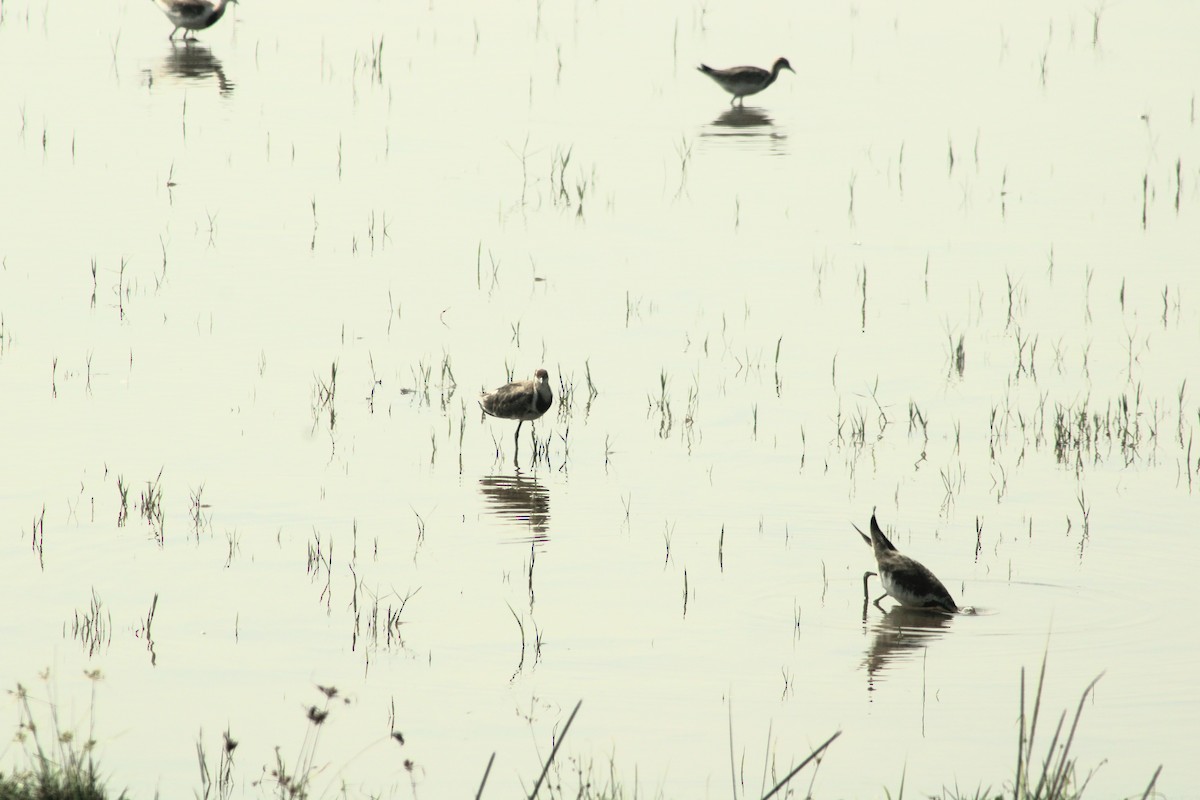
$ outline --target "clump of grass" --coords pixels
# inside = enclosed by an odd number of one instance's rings
[[[129,487],[124,481],[123,475],[117,475],[117,487],[119,495],[120,507],[118,511],[117,527],[124,527],[128,517],[128,495]]]
[[[229,800],[235,787],[233,754],[238,745],[227,729],[223,734],[223,743],[214,775],[209,766],[209,760],[204,750],[202,730],[196,745],[200,772],[201,788],[196,794],[198,800],[209,800],[214,797],[218,800]]]
[[[660,395],[656,398],[648,394],[648,419],[657,413],[659,426],[658,432],[659,438],[668,439],[673,426],[673,417],[671,409],[669,387],[669,378],[664,367],[660,375]]]
[[[1060,744],[1066,712],[1061,712],[1039,774],[1034,763],[1034,742],[1037,731],[1047,658],[1044,656],[1035,693],[1032,714],[1027,717],[1026,710],[1025,673],[1022,668],[1021,678],[1020,720],[1016,770],[1014,780],[1013,794],[1015,798],[1037,800],[1064,800],[1081,796],[1095,771],[1090,771],[1077,786],[1076,759],[1070,754],[1084,705],[1102,675],[1093,679],[1084,690],[1065,740]]]
[[[349,704],[349,699],[338,700],[340,693],[336,687],[316,685],[324,699],[323,703],[310,705],[304,711],[308,726],[298,754],[290,768],[280,746],[275,748],[275,766],[269,770],[264,766],[264,777],[251,783],[281,800],[306,800],[312,793],[324,797],[324,792],[316,789],[312,784],[313,779],[320,771],[315,759],[323,726],[336,705]],[[237,745],[226,732],[224,745],[226,756],[231,763],[232,751]],[[217,789],[221,791],[222,784],[231,785],[231,779],[219,774]],[[392,739],[403,745],[403,736],[393,732]],[[405,768],[411,773],[416,766],[406,759]],[[221,769],[227,760],[223,756]]]
[[[88,609],[82,612],[76,610],[72,627],[72,636],[83,644],[89,657],[96,655],[100,650],[110,645],[112,637],[112,617],[93,587],[91,601]],[[0,800],[5,800],[1,794]],[[22,687],[18,686],[18,692]]]
[[[196,490],[189,489],[189,497],[190,503],[189,516],[193,524],[193,533],[198,543],[202,532],[211,532],[212,513],[208,511],[212,506],[203,500],[204,483],[202,483]],[[159,490],[159,499],[161,502],[161,490]]]
[[[0,774],[0,800],[107,800],[110,795],[97,771],[93,753],[96,741],[93,736],[95,701],[95,684],[102,678],[99,671],[84,673],[92,682],[91,704],[86,735],[81,741],[75,731],[63,728],[52,696],[47,691],[47,700],[43,703],[34,700],[25,686],[20,684],[8,693],[15,698],[19,712],[17,740],[23,745],[28,763],[28,768],[15,770],[9,775]],[[49,671],[41,674],[42,679],[48,681]],[[116,797],[125,799],[126,793],[122,792]]]
[[[0,776],[0,800],[125,800],[127,793],[111,794],[100,777],[94,758],[95,685],[102,678],[99,671],[83,673],[93,682],[86,735],[62,728],[52,692],[47,691],[45,701],[37,701],[21,683],[8,693],[15,698],[19,716],[17,740],[23,746],[28,766]],[[1083,798],[1095,768],[1080,779],[1072,749],[1084,707],[1101,677],[1097,676],[1084,690],[1069,726],[1066,711],[1060,713],[1044,756],[1034,751],[1041,721],[1042,697],[1047,660],[1044,655],[1031,709],[1027,709],[1025,671],[1021,672],[1017,765],[1012,783],[997,792],[986,786],[965,793],[957,787],[929,796],[933,800],[1074,800]],[[527,797],[549,800],[613,800],[644,795],[635,777],[631,787],[620,780],[614,756],[607,765],[598,765],[586,758],[557,755],[581,706],[578,701],[562,728],[553,734],[553,745]],[[290,765],[279,747],[275,748],[275,764],[250,783],[254,796],[293,800],[327,795],[330,789],[313,786],[313,779],[322,772],[315,758],[323,727],[332,712],[345,701],[335,686],[316,686],[323,700],[302,709],[308,727],[298,753]],[[779,779],[765,761],[762,785],[756,794],[747,789],[744,774],[736,767],[731,718],[730,763],[734,797],[783,797],[797,794],[790,784],[807,765],[813,764],[813,779],[823,757],[842,732],[837,731]],[[239,744],[226,729],[215,760],[205,754],[202,739],[196,743],[202,784],[195,795],[202,800],[228,800],[238,784],[232,755]],[[414,797],[421,766],[406,758],[402,766],[411,778]],[[494,752],[486,766],[475,798],[482,797],[495,760]],[[1152,775],[1141,800],[1154,797],[1161,766]],[[406,738],[393,727],[390,737],[403,748]],[[513,612],[522,632],[523,648],[525,635],[521,617]],[[535,629],[535,642],[540,650],[541,633]],[[896,797],[904,797],[904,777]],[[811,782],[803,796],[813,797]],[[40,675],[43,681],[50,679],[48,670]],[[768,791],[768,772],[774,785]],[[349,797],[343,784],[340,796]]]
[[[140,496],[138,509],[140,514],[153,531],[157,543],[161,546],[165,539],[164,522],[163,495],[160,483],[163,470],[161,467],[159,472],[154,481],[146,481],[146,488]]]
[[[1044,655],[1033,699],[1032,712],[1027,711],[1026,702],[1025,669],[1021,670],[1019,729],[1016,767],[1012,785],[1003,791],[994,792],[989,788],[976,789],[972,794],[963,794],[957,789],[944,789],[940,800],[992,799],[999,800],[1078,800],[1083,797],[1087,787],[1096,770],[1091,768],[1080,781],[1077,762],[1072,749],[1084,707],[1103,673],[1092,680],[1083,691],[1069,727],[1064,729],[1067,710],[1061,711],[1043,758],[1039,758],[1034,751],[1034,743],[1038,732],[1047,659]],[[1142,796],[1143,800],[1152,796],[1162,768],[1161,764],[1155,771]]]
[[[334,430],[336,419],[335,401],[336,391],[336,380],[338,365],[336,360],[331,363],[330,378],[328,382],[324,381],[319,375],[314,375],[315,384],[313,389],[311,401],[311,411],[313,418],[313,430],[315,431],[323,412],[328,411],[330,432]]]
[[[575,405],[575,383],[573,375],[567,377],[560,364],[558,367],[559,389],[557,409],[559,422],[569,422]]]

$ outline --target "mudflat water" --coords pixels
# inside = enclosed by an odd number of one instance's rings
[[[1193,3],[1014,3],[1002,7],[609,2],[546,4],[241,3],[191,45],[167,42],[170,25],[152,2],[58,4],[37,0],[0,5],[0,482],[0,680],[29,690],[35,713],[92,737],[110,783],[139,797],[200,792],[197,741],[215,766],[224,731],[237,741],[232,778],[239,794],[270,793],[278,756],[322,795],[470,796],[494,756],[484,796],[528,792],[557,740],[556,792],[583,776],[655,797],[722,797],[759,794],[836,731],[843,735],[792,786],[822,798],[1006,785],[1016,762],[1023,669],[1029,700],[1046,657],[1038,754],[1096,676],[1071,749],[1094,797],[1140,796],[1160,764],[1159,793],[1186,798],[1200,780],[1194,755],[1200,699],[1192,669],[1200,650],[1189,608],[1200,474],[1200,131],[1196,119],[1200,8]],[[862,576],[875,562],[857,534],[875,512],[899,549],[932,568],[969,613],[941,616],[864,604]],[[513,443],[514,422],[482,417],[477,393],[547,368],[556,405]],[[796,69],[739,109],[695,65],[769,64],[783,54]],[[6,769],[26,763],[23,744],[0,749]],[[10,694],[7,717],[15,734],[22,708]]]

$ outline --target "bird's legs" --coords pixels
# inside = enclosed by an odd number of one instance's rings
[[[864,602],[869,599],[868,581],[869,577],[878,575],[877,573],[870,571],[865,571],[863,577]]]
[[[869,599],[868,582],[869,577],[878,574],[870,571],[865,571],[863,577],[863,602],[862,615],[864,624],[867,620]]]
[[[520,429],[525,420],[519,420],[517,428],[514,434],[514,465],[518,465],[519,445],[519,435]],[[531,421],[531,434],[530,436],[534,454],[534,460],[536,461],[538,449],[537,450],[536,428]]]
[[[515,469],[519,470],[519,432],[524,420],[519,420],[515,435],[514,436],[514,452],[513,465]]]
[[[863,574],[864,604],[864,615],[869,597],[868,582],[869,577],[878,575],[874,572],[868,571]],[[871,603],[884,612],[884,610],[879,602],[889,596],[886,591]]]

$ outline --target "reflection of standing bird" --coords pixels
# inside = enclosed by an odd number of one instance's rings
[[[535,380],[512,382],[489,393],[483,393],[478,400],[482,410],[489,415],[501,418],[518,420],[518,425],[513,441],[516,447],[520,428],[524,421],[538,419],[552,406],[553,395],[548,382],[548,372],[544,369],[538,369],[535,373]]]
[[[195,38],[195,31],[205,29],[216,23],[224,14],[229,3],[236,3],[238,0],[154,0],[175,27],[168,38],[172,40],[179,29],[185,29],[184,39]]]
[[[744,97],[761,92],[773,83],[784,68],[795,73],[787,59],[780,57],[774,64],[770,71],[754,66],[742,66],[725,69],[715,69],[703,64],[697,68],[734,96],[730,103],[744,105]]]
[[[527,544],[547,542],[549,538],[548,532],[550,517],[550,493],[535,477],[521,474],[519,470],[515,475],[494,475],[481,477],[479,481],[480,490],[485,501],[485,511],[489,512],[506,526],[518,528],[523,535],[508,540]]]
[[[210,50],[202,44],[189,42],[188,46],[182,48],[172,47],[166,52],[159,66],[150,76],[150,82],[161,80],[170,83],[182,83],[186,86],[204,86],[209,84],[215,79],[216,87],[221,95],[230,95],[236,86],[227,78],[220,60],[213,56]]]
[[[880,600],[889,595],[905,606],[913,607],[936,608],[952,612],[958,611],[958,607],[945,587],[931,571],[915,560],[900,553],[881,530],[873,513],[870,523],[870,538],[854,525],[864,540],[873,547],[879,572],[864,574],[864,588],[869,575],[878,574],[886,593],[874,601],[877,608]]]

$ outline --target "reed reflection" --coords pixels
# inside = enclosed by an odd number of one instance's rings
[[[224,97],[233,94],[235,84],[226,75],[221,62],[206,46],[190,41],[186,43],[172,42],[170,49],[150,76],[151,87],[157,81],[182,84],[186,86],[202,85],[214,80],[219,93]]]
[[[485,476],[480,478],[480,489],[485,501],[485,511],[503,522],[508,523],[522,531],[522,535],[514,537],[511,541],[541,543],[549,540],[548,530],[550,517],[550,498],[548,490],[532,476],[524,475],[518,471],[514,474]]]
[[[759,108],[735,106],[726,109],[700,131],[701,136],[711,141],[725,141],[765,150],[771,154],[782,154],[786,152],[787,135],[764,110]]]

